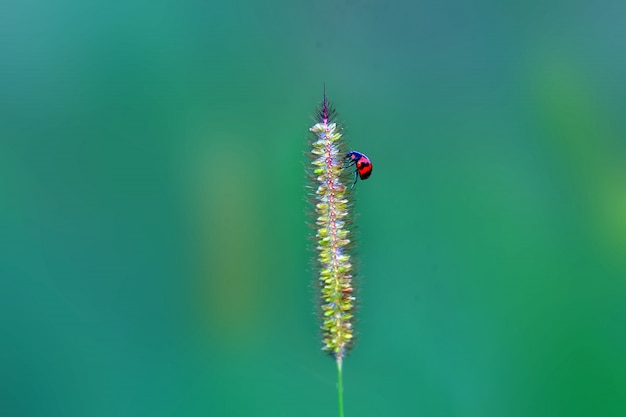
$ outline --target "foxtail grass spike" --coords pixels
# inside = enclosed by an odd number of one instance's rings
[[[346,159],[347,153],[341,125],[336,122],[336,113],[327,98],[324,86],[324,96],[315,116],[315,124],[309,129],[311,133],[310,148],[308,152],[312,159],[309,168],[311,197],[315,219],[312,225],[315,230],[316,270],[319,283],[321,307],[322,348],[336,358],[340,373],[342,360],[354,342],[354,332],[353,328],[355,301],[353,282],[354,269],[352,252],[354,236],[351,229],[353,217],[352,190],[349,186],[352,181],[353,170],[347,169],[350,161]]]

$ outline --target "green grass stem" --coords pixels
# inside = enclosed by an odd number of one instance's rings
[[[343,402],[343,393],[342,370],[342,357],[337,357],[337,365],[338,375],[337,373],[338,380],[337,384],[338,394],[339,417],[344,417]]]

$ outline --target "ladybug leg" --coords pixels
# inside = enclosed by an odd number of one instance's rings
[[[355,164],[356,162],[357,161],[347,158],[346,157],[346,161],[344,161],[343,167],[346,168],[347,168]]]
[[[356,184],[358,180],[358,172],[359,171],[355,170],[355,178],[354,182],[350,188],[353,189]]]

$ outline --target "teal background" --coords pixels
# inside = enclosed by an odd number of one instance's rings
[[[304,173],[307,129],[325,83],[353,146],[373,159],[374,171],[370,180],[357,184],[360,242],[358,341],[344,368],[346,416],[626,416],[626,47],[625,2],[446,2],[324,1],[222,2],[128,1],[91,2],[8,0],[0,7],[0,416],[337,416],[334,362],[320,351],[314,281],[306,239]]]

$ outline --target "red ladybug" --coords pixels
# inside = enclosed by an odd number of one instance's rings
[[[349,161],[348,166],[356,165],[355,176],[355,180],[352,186],[353,188],[356,183],[359,177],[364,180],[370,177],[372,170],[372,164],[369,158],[365,155],[359,152],[355,151],[351,151],[347,153],[345,158]]]

